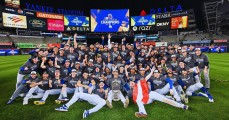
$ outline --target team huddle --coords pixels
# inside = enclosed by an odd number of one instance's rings
[[[147,113],[144,107],[145,104],[149,104],[156,100],[170,105],[179,108],[186,110],[190,107],[186,104],[190,102],[188,98],[192,96],[200,96],[208,99],[209,102],[214,102],[213,98],[207,89],[210,89],[209,68],[209,64],[208,57],[201,52],[200,48],[194,48],[194,46],[182,46],[174,45],[155,47],[151,45],[147,46],[135,39],[133,44],[126,43],[125,37],[122,40],[122,44],[111,42],[111,35],[108,33],[108,44],[104,45],[105,41],[103,35],[101,38],[101,43],[91,44],[88,48],[86,43],[79,45],[76,40],[78,34],[75,34],[73,44],[71,44],[69,39],[67,43],[61,48],[55,47],[47,49],[48,50],[39,48],[30,52],[31,56],[29,60],[19,69],[17,76],[16,89],[7,104],[12,104],[15,99],[19,96],[24,97],[23,101],[23,105],[27,105],[29,100],[36,98],[40,98],[40,101],[34,101],[34,105],[44,105],[49,95],[60,95],[55,101],[58,105],[64,103],[63,105],[54,109],[58,111],[68,111],[69,107],[77,101],[86,101],[96,106],[91,109],[83,111],[83,118],[87,117],[91,114],[99,110],[106,105],[110,108],[113,108],[112,101],[117,101],[121,100],[124,108],[127,108],[131,99],[138,105],[139,111],[135,112],[135,116],[139,118],[147,117]],[[201,82],[201,73],[204,73],[205,87]],[[71,99],[67,96],[72,93],[73,95]]]

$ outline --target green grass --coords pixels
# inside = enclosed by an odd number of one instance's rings
[[[145,105],[145,107],[148,113],[148,118],[145,120],[167,120],[172,119],[183,120],[187,119],[198,120],[229,120],[229,101],[228,103],[229,96],[229,58],[229,54],[208,54],[210,61],[210,72],[211,86],[210,93],[214,96],[215,103],[209,103],[207,98],[191,97],[189,105],[191,110],[185,111],[181,109],[175,108],[160,102],[154,102],[153,104]],[[6,103],[12,94],[15,89],[15,85],[17,72],[19,68],[30,56],[11,56],[5,57],[1,56],[0,59],[0,114],[1,120],[12,120],[21,119],[27,120],[31,119],[35,120],[39,120],[43,119],[48,120],[59,120],[63,119],[78,120],[82,119],[83,110],[92,108],[93,106],[86,102],[77,102],[69,108],[69,112],[59,112],[54,110],[54,108],[61,106],[56,104],[55,105],[54,101],[58,96],[50,96],[46,102],[46,104],[42,106],[35,106],[32,102],[37,99],[30,100],[28,105],[24,106],[22,104],[22,98],[17,98],[13,105],[6,105]],[[99,111],[89,116],[88,119],[93,120],[106,120],[129,120],[136,119],[134,114],[138,109],[137,105],[131,102],[127,109],[124,108],[121,102],[113,102],[114,109],[109,109],[106,105]]]

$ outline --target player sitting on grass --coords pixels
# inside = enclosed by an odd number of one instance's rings
[[[199,82],[195,82],[194,78],[192,74],[189,74],[187,70],[182,70],[182,75],[179,76],[181,80],[180,79],[179,83],[185,91],[188,96],[200,96],[205,97],[209,99],[209,102],[214,102],[213,98],[206,88]],[[199,90],[203,91],[201,92],[197,93],[199,94],[194,93]],[[205,93],[202,93],[203,92]]]
[[[94,91],[95,94],[82,93],[80,92],[75,92],[73,96],[70,101],[66,104],[61,106],[61,107],[55,109],[55,110],[60,111],[68,111],[68,108],[78,100],[81,99],[87,101],[91,104],[95,105],[95,107],[93,107],[93,108],[89,110],[85,110],[83,114],[83,118],[85,118],[89,116],[91,114],[98,111],[99,110],[106,104],[106,101],[104,99],[108,96],[105,96],[107,92],[107,91],[104,87],[104,81],[100,81],[97,88]]]

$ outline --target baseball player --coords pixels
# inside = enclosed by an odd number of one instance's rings
[[[205,97],[209,99],[209,102],[214,102],[213,98],[206,88],[199,82],[196,82],[192,74],[189,74],[187,70],[182,70],[182,75],[178,76],[180,77],[180,79],[179,83],[186,92],[187,95],[190,96],[200,96]],[[198,91],[199,90],[203,91],[198,93],[198,94],[194,92]],[[202,93],[203,92],[205,93]]]
[[[149,90],[147,86],[147,82],[152,75],[155,69],[154,67],[149,74],[144,78],[139,80],[134,81],[136,82],[131,82],[131,86],[134,87],[133,94],[134,95],[133,98],[134,102],[137,103],[139,110],[139,112],[135,112],[135,116],[138,118],[146,118],[147,116],[146,109],[145,111],[144,104],[149,104],[153,102],[155,100],[163,102],[175,107],[181,108],[187,110],[188,108],[189,107],[185,105],[174,101],[170,99],[169,99],[162,95],[156,92],[152,91],[149,92]]]
[[[56,103],[59,104],[64,101],[68,101],[67,95],[68,94],[66,93],[71,94],[75,92],[79,92],[77,84],[78,80],[77,76],[77,72],[76,69],[72,69],[71,74],[71,76],[67,76],[67,77],[63,79],[64,82],[61,93],[59,97],[60,99],[55,100]]]
[[[24,80],[22,80],[18,87],[14,92],[13,94],[7,103],[8,105],[13,103],[14,100],[18,97],[20,92],[21,92],[23,88],[27,88],[27,84],[28,85],[33,82],[38,80],[39,78],[38,79],[36,71],[32,71],[30,74],[30,77]]]
[[[81,93],[79,93],[75,92],[72,98],[67,104],[63,105],[60,107],[55,109],[55,110],[60,111],[68,111],[69,107],[73,104],[78,100],[81,99],[89,102],[91,104],[96,106],[94,107],[93,108],[89,110],[85,110],[83,114],[83,118],[85,118],[89,116],[91,114],[98,111],[99,110],[106,104],[105,97],[106,90],[104,88],[104,83],[105,82],[101,81],[100,82],[97,89],[95,90],[95,94]]]
[[[45,104],[45,102],[49,95],[56,95],[61,93],[62,84],[61,83],[60,71],[61,70],[57,69],[55,71],[55,78],[54,78],[51,80],[49,80],[49,87],[50,89],[45,91],[45,92],[41,100],[39,101],[34,101],[34,104],[37,105],[41,105]]]
[[[49,88],[49,81],[50,79],[48,74],[45,70],[45,73],[44,71],[41,78],[40,78],[36,81],[31,82],[30,87],[29,85],[30,89],[29,92],[27,94],[24,98],[23,101],[23,105],[27,105],[28,104],[28,100],[32,98],[42,98],[45,92],[45,90],[48,90]],[[38,95],[33,95],[33,93],[35,93]]]
[[[84,93],[91,93],[95,87],[95,85],[94,87],[95,83],[94,79],[90,78],[88,73],[86,72],[84,72],[82,77],[78,80],[77,85],[79,88],[79,92]]]
[[[113,73],[113,77],[107,80],[106,79],[106,84],[109,86],[110,90],[108,93],[108,96],[106,101],[107,105],[109,108],[113,108],[112,104],[112,100],[117,99],[121,99],[122,103],[124,104],[124,108],[127,108],[129,103],[129,100],[127,96],[125,100],[125,98],[122,93],[121,91],[121,87],[126,85],[125,81],[122,79],[118,77],[118,70],[114,70]],[[129,90],[131,89],[126,88]]]
[[[203,55],[200,48],[196,48],[195,50],[196,52],[196,54],[195,54],[193,59],[195,60],[195,64],[196,64],[198,70],[196,71],[200,71],[199,73],[200,79],[201,81],[201,75],[202,71],[204,74],[205,82],[205,86],[208,90],[210,88],[210,84],[209,71],[210,70],[209,66],[209,62],[208,58],[204,53]]]
[[[16,88],[20,87],[19,86],[20,81],[21,82],[24,77],[25,76],[30,74],[32,72],[30,71],[35,71],[38,67],[38,57],[37,56],[33,56],[22,66],[21,66],[19,71],[18,72],[17,77]]]

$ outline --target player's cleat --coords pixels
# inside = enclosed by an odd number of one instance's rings
[[[66,97],[63,99],[61,99],[61,102],[65,102],[70,100]]]
[[[124,108],[127,108],[129,104],[129,98],[127,96],[124,104]]]
[[[85,110],[83,114],[83,118],[87,118],[89,115],[89,111],[87,110]]]
[[[7,105],[9,105],[13,103],[13,100],[10,99],[7,103]]]
[[[68,107],[65,105],[62,106],[58,108],[55,108],[56,111],[62,111],[67,112],[68,111]]]
[[[34,101],[34,104],[37,105],[41,105],[45,104],[45,102],[41,100],[39,101]]]
[[[188,104],[189,103],[188,96],[186,94],[184,100],[185,104]]]
[[[200,92],[199,91],[199,95],[203,96],[204,97],[208,98],[208,95],[204,93]]]
[[[61,104],[61,100],[60,99],[56,99],[58,100],[55,100],[56,105],[57,104]]]
[[[188,110],[189,106],[185,105],[183,107],[184,110]]]
[[[148,115],[140,112],[135,112],[135,116],[138,118],[146,118],[147,116]]]
[[[214,102],[213,98],[209,98],[209,102],[213,103]]]
[[[109,108],[113,108],[112,104],[107,100],[106,99],[106,103]]]
[[[25,97],[23,100],[23,105],[27,105],[28,103],[28,98]]]

